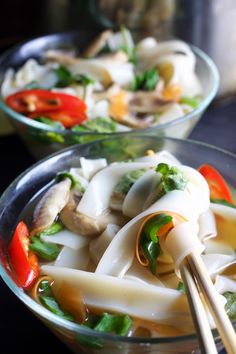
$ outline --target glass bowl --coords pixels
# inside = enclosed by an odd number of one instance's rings
[[[9,108],[0,96],[0,108],[8,118],[28,148],[36,158],[41,158],[60,149],[78,143],[84,143],[95,140],[105,138],[105,133],[86,133],[56,130],[46,125],[31,119],[29,119]],[[150,134],[162,136],[170,136],[180,138],[186,138],[190,133],[208,106],[215,96],[218,88],[219,80],[218,72],[213,62],[206,54],[196,47],[191,47],[196,56],[196,72],[203,88],[203,99],[197,108],[184,116],[173,121],[143,129],[133,130],[132,133],[137,134]],[[18,68],[24,64],[29,58],[41,59],[45,50],[58,48],[63,49],[82,49],[97,36],[97,33],[80,31],[45,36],[34,39],[13,48],[0,57],[0,86],[4,76],[4,73],[9,67]],[[130,132],[125,132],[121,134],[130,134]],[[121,133],[112,133],[114,135]]]
[[[6,248],[17,223],[17,218],[25,206],[39,190],[53,179],[58,171],[65,170],[72,166],[79,166],[79,158],[83,156],[89,158],[106,157],[109,162],[128,159],[144,155],[147,149],[158,151],[165,149],[172,153],[183,163],[197,168],[201,164],[206,163],[214,165],[234,189],[236,188],[236,156],[230,153],[210,145],[189,140],[184,140],[164,137],[144,136],[132,135],[128,136],[112,137],[86,144],[76,145],[54,154],[32,166],[22,174],[9,186],[0,199],[0,274],[7,285],[20,300],[52,331],[77,354],[81,352],[99,354],[111,354],[121,353],[125,354],[138,353],[142,354],[146,353],[153,354],[158,353],[171,354],[197,353],[199,349],[196,334],[175,337],[161,338],[120,337],[115,335],[102,334],[65,320],[53,314],[30,298],[22,289],[18,287],[12,279],[11,272],[7,262]],[[219,350],[223,347],[216,331],[212,331]],[[92,347],[91,343],[98,344]]]

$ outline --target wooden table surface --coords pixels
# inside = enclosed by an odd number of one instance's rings
[[[54,353],[67,354],[71,353],[54,335],[49,332],[39,320],[35,318],[5,285],[0,279],[0,337],[1,335],[0,350],[1,354],[15,354],[19,353],[30,354],[50,354]],[[199,123],[192,133],[190,138],[206,142],[228,150],[236,154],[236,101],[231,100],[212,105],[204,115]],[[0,137],[0,164],[1,168],[0,179],[0,193],[6,188],[13,179],[33,163],[34,159],[29,153],[20,140],[16,135],[5,137]]]

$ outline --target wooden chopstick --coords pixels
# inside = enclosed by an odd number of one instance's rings
[[[222,303],[219,298],[219,295],[216,290],[207,271],[200,255],[192,253],[186,257],[188,262],[191,269],[190,275],[193,274],[196,279],[198,285],[202,292],[205,301],[213,317],[218,331],[226,350],[228,354],[236,354],[236,336],[235,331],[231,322],[226,312]]]
[[[216,354],[218,353],[214,339],[211,330],[205,310],[204,306],[201,300],[198,289],[190,270],[189,271],[189,266],[186,261],[181,264],[180,269],[182,279],[186,289],[186,294],[188,298],[189,305],[198,338],[201,354]]]

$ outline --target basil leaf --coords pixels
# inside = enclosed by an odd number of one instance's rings
[[[172,221],[172,217],[164,214],[160,214],[160,215],[155,216],[149,220],[148,221],[145,225],[142,231],[141,240],[141,244],[140,245],[143,253],[149,263],[149,267],[152,273],[152,274],[156,275],[157,259],[161,253],[161,251],[158,238],[157,233],[161,227],[167,224]]]
[[[132,186],[146,171],[147,170],[143,168],[141,169],[135,170],[128,173],[122,176],[120,180],[117,184],[114,189],[114,192],[122,193],[123,194],[127,194],[129,190]]]
[[[103,348],[103,344],[101,340],[97,338],[92,336],[79,334],[76,338],[82,345],[92,348],[99,349]],[[80,326],[92,329],[95,327],[100,317],[100,316],[89,314],[88,319],[87,317],[86,321]]]
[[[29,249],[32,251],[41,258],[50,261],[54,261],[57,257],[61,249],[57,244],[51,243],[47,243],[40,240],[39,236],[32,236],[30,240],[30,244]]]
[[[90,131],[101,133],[111,133],[117,131],[117,124],[114,120],[109,117],[97,117],[97,118],[89,120],[84,123],[80,125],[75,126],[70,130],[77,132],[92,132]]]
[[[182,104],[186,104],[190,106],[194,109],[196,109],[199,105],[201,101],[201,98],[199,96],[195,96],[191,97],[189,96],[185,96],[180,98],[180,103]]]
[[[233,204],[223,199],[212,199],[211,197],[211,202],[214,203],[224,205],[229,207],[234,208],[236,209],[236,206]]]
[[[65,87],[69,86],[74,83],[75,79],[74,81],[73,75],[70,72],[65,66],[61,65],[59,67],[54,70],[54,71],[57,76],[58,80],[54,86],[57,87]]]
[[[62,87],[67,87],[73,84],[80,84],[84,86],[88,85],[89,84],[94,83],[94,80],[90,78],[87,76],[81,74],[77,75],[73,75],[65,66],[61,65],[53,71],[56,73],[58,80],[54,86],[55,87],[59,87],[64,88]]]
[[[168,164],[164,163],[159,163],[156,168],[156,172],[158,172],[162,175],[161,180],[161,184],[162,190],[161,188],[160,196],[161,196],[173,190],[185,190],[188,181],[184,178],[181,172],[182,171],[179,171],[177,167],[169,167]]]
[[[226,292],[222,295],[227,299],[227,302],[225,306],[225,309],[229,317],[232,321],[235,321],[236,319],[236,293],[230,292]]]
[[[157,259],[161,253],[160,245],[159,244],[159,240],[158,242],[154,242],[145,238],[142,238],[141,243],[141,247],[143,252],[149,263],[149,267],[152,273],[152,274],[156,275],[157,261]]]
[[[150,69],[142,73],[136,75],[134,79],[131,83],[131,90],[134,91],[142,90],[143,91],[150,91],[154,90],[159,79],[159,75],[156,69]]]
[[[172,217],[168,215],[162,214],[155,216],[152,218],[148,220],[143,229],[143,232],[146,238],[154,242],[155,243],[159,242],[158,241],[157,233],[161,227],[171,222],[172,221]]]
[[[94,328],[96,331],[109,333],[116,334],[123,336],[125,336],[128,332],[132,325],[132,321],[130,317],[127,315],[113,315],[106,313],[104,313],[101,317],[97,323]]]
[[[127,334],[132,325],[132,319],[127,315],[114,315],[106,313],[103,313],[102,316],[90,315],[86,321],[82,326],[95,330],[95,331],[109,333],[124,336]],[[103,348],[103,342],[99,339],[95,337],[86,335],[81,335],[81,334],[77,336],[77,340],[82,344],[88,347],[99,349]]]
[[[50,311],[55,314],[69,321],[74,321],[73,317],[69,314],[62,311],[54,297],[50,296],[40,295],[39,297],[40,301],[42,304],[44,306]]]

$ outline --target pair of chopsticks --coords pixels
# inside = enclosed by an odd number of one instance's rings
[[[192,253],[185,258],[180,267],[181,276],[186,289],[186,292],[199,342],[200,348],[202,354],[216,354],[218,353],[208,320],[205,307],[207,306],[215,322],[219,334],[228,354],[236,354],[236,334],[231,322],[217,293],[200,255]],[[201,295],[204,299],[204,303],[202,302]]]

